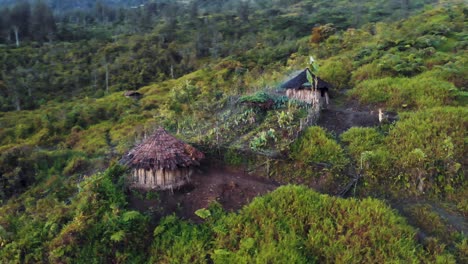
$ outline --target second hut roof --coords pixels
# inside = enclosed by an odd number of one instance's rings
[[[307,70],[314,77],[316,76],[307,68],[301,72],[296,76],[281,85],[281,88],[288,89],[302,89],[306,83],[310,86],[309,82],[307,78]],[[318,81],[318,89],[327,89],[331,87],[331,85],[327,82],[317,77]]]
[[[199,165],[199,161],[204,158],[204,154],[196,149],[192,146],[181,141],[171,135],[166,130],[160,128],[155,131],[155,133],[133,149],[124,157],[125,163],[132,168],[155,169],[167,169],[174,170],[180,167],[188,167],[194,165]]]

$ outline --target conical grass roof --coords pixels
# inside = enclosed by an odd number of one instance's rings
[[[182,167],[188,167],[194,165],[199,165],[199,161],[204,158],[204,154],[196,149],[194,147],[179,140],[162,128],[158,128],[153,135],[148,138],[129,152],[124,158],[124,163],[134,169],[142,169],[153,170],[164,169],[175,170]]]

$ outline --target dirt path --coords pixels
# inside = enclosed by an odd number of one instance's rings
[[[211,202],[216,201],[220,203],[225,210],[232,211],[238,210],[244,205],[250,202],[254,197],[262,195],[271,191],[277,188],[279,184],[264,178],[261,178],[249,175],[241,171],[220,167],[215,167],[211,168],[205,167],[192,176],[192,181],[190,185],[173,193],[170,191],[163,191],[155,192],[150,195],[141,193],[132,192],[129,196],[129,207],[139,211],[152,214],[155,221],[164,216],[174,213],[178,216],[184,219],[189,219],[195,222],[202,221],[199,217],[194,214],[197,209],[208,207]]]
[[[359,106],[356,102],[352,101],[347,101],[343,103],[336,103],[332,101],[330,105],[328,105],[327,109],[323,109],[320,115],[317,125],[321,126],[327,129],[328,131],[333,132],[338,135],[344,132],[350,128],[354,126],[363,127],[370,127],[379,125],[378,117],[377,113],[368,107]]]
[[[468,234],[468,223],[466,218],[462,216],[448,211],[442,207],[435,203],[429,203],[429,204],[436,213],[450,225],[455,229],[460,232],[463,232],[464,234]]]
[[[389,201],[390,205],[402,215],[408,219],[409,224],[419,228],[418,232],[423,238],[428,236],[431,230],[427,230],[427,225],[425,224],[421,225],[421,221],[431,221],[431,219],[415,219],[411,212],[414,208],[419,207],[427,208],[433,213],[437,214],[442,220],[447,227],[447,231],[451,232],[455,231],[460,232],[464,234],[468,234],[468,222],[466,218],[461,214],[455,211],[450,210],[438,202],[423,199],[409,198],[411,199],[406,199]]]

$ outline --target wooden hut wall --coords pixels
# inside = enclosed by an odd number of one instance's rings
[[[187,183],[193,171],[191,168],[180,168],[176,170],[167,170],[161,169],[157,170],[153,170],[137,169],[133,171],[132,184],[133,186],[146,189],[170,189],[179,187]]]
[[[297,100],[308,103],[314,105],[318,104],[322,104],[321,95],[321,94],[319,90],[300,89],[301,90],[293,89],[287,89],[286,92],[286,96],[289,98]]]

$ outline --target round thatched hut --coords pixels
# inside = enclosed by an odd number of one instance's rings
[[[200,160],[204,158],[204,154],[193,147],[177,139],[162,128],[158,128],[155,133],[133,149],[124,157],[124,163],[128,165],[132,169],[131,180],[131,186],[144,189],[172,189],[180,187],[189,182],[194,166],[198,166]]]

